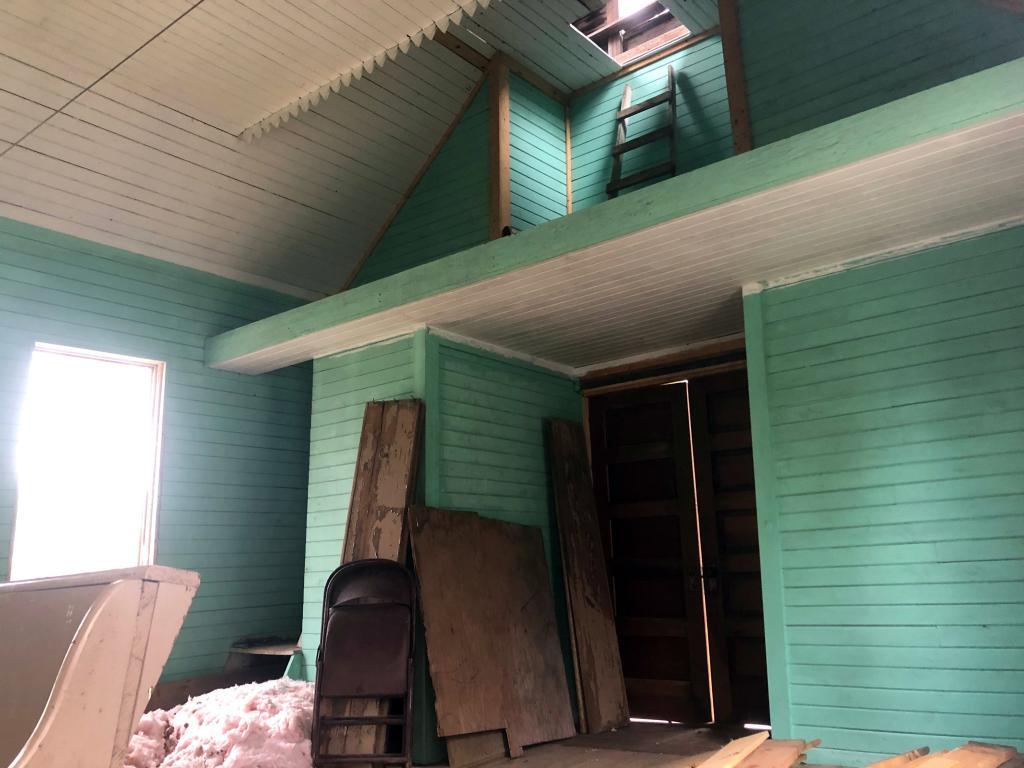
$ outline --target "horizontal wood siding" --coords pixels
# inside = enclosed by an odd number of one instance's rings
[[[17,422],[33,344],[46,342],[161,360],[167,364],[163,444],[156,550],[158,564],[200,571],[202,584],[163,673],[166,680],[222,670],[231,642],[245,637],[275,635],[294,637],[299,629],[308,443],[310,371],[308,365],[256,377],[208,369],[204,364],[205,338],[296,306],[299,301],[256,288],[24,224],[0,218],[0,460],[0,578],[7,576],[16,493],[14,463]]]
[[[606,200],[605,187],[611,175],[611,152],[615,137],[615,114],[619,106],[624,86],[628,83],[632,89],[632,103],[636,104],[664,90],[666,83],[666,67],[670,65],[675,68],[677,88],[677,171],[683,173],[729,157],[733,154],[731,127],[720,38],[714,37],[583,94],[574,100],[571,107],[571,140],[574,211]],[[629,152],[623,161],[623,175],[663,162],[668,159],[668,141],[658,141],[648,146]],[[665,124],[668,106],[661,106],[629,119],[628,137],[634,137]]]
[[[480,90],[447,141],[415,188],[354,280],[353,288],[488,241],[489,223],[488,89],[486,83]]]
[[[567,198],[565,128],[565,111],[562,105],[513,73],[510,77],[510,156],[511,218],[513,230],[520,231],[566,214]]]
[[[414,393],[414,365],[413,336],[314,361],[312,413],[309,437],[309,478],[306,526],[305,575],[302,607],[302,640],[306,679],[313,680],[315,676],[315,651],[319,644],[323,594],[327,576],[340,565],[343,540],[365,406],[368,401],[412,397]]]
[[[739,0],[742,46],[754,143],[758,147],[1024,55],[1024,16],[1014,4],[968,0],[867,0],[851,3],[825,3],[815,0],[780,3],[770,0]]]
[[[945,749],[970,738],[1024,747],[1024,434],[1024,228],[1015,228],[747,297],[748,318],[762,316],[760,327],[748,328],[748,342],[764,339],[747,353],[763,360],[766,392],[751,393],[758,467],[759,517],[781,566],[781,600],[766,591],[766,606],[782,616],[786,664],[787,689],[773,694],[789,698],[790,736],[821,738],[827,748],[813,753],[811,761],[856,766],[922,745]],[[773,496],[762,509],[762,493]]]

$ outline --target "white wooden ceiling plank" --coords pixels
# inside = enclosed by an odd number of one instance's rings
[[[573,29],[571,24],[581,17],[563,12],[546,2],[533,0],[528,6],[509,6],[505,10],[512,12],[514,8],[519,15],[547,28],[550,44],[554,50],[562,54],[567,78],[575,78],[574,81],[585,85],[594,80],[618,71],[620,65],[612,59],[584,36]]]
[[[36,178],[19,178],[8,170],[0,180],[0,199],[14,202],[77,224],[101,228],[141,242],[170,250],[188,253],[209,264],[218,263],[230,268],[244,270],[267,277],[278,279],[282,276],[266,269],[266,265],[247,258],[239,259],[207,243],[191,241],[180,236],[166,235],[158,231],[160,227],[146,217],[121,209],[110,211],[98,207],[70,192],[45,185]],[[287,276],[298,284],[302,284],[303,273],[291,273]]]
[[[168,242],[176,241],[190,250],[199,249],[217,257],[218,261],[238,267],[252,268],[259,263],[253,258],[254,248],[262,246],[268,241],[252,230],[237,237],[230,237],[230,231],[220,226],[210,226],[193,215],[172,210],[110,188],[97,182],[110,179],[96,174],[90,175],[79,167],[56,166],[56,172],[46,169],[38,154],[19,150],[5,155],[2,162],[3,175],[0,179],[0,189],[5,189],[8,199],[18,195],[20,200],[44,199],[87,215],[105,215],[109,218],[141,229]],[[277,238],[276,246],[302,255],[304,249],[295,247],[294,239]],[[302,269],[297,269],[296,278],[304,274]]]
[[[377,140],[385,144],[388,138],[404,142],[407,146],[423,152],[425,156],[431,152],[435,143],[428,138],[433,133],[423,128],[436,128],[438,120],[427,121],[427,116],[417,110],[412,114],[408,106],[391,98],[390,94],[376,83],[365,78],[344,89],[344,99],[327,99],[313,110],[322,116],[343,123],[347,117],[341,110],[346,106],[350,111],[353,104],[367,111],[363,119],[380,118],[377,122],[380,135]],[[416,114],[422,118],[416,120]]]
[[[250,168],[239,167],[238,160],[244,156],[218,145],[196,139],[175,129],[167,130],[167,125],[128,110],[111,109],[102,96],[84,96],[65,109],[64,113],[129,140],[145,145],[229,177],[248,180],[252,183],[262,182],[267,176],[254,178]],[[291,179],[277,177],[275,181],[275,189],[300,203],[325,210],[345,209],[355,220],[372,209],[372,195],[359,196],[354,189],[310,184],[308,179],[298,185]]]
[[[457,82],[466,81],[473,83],[481,76],[481,70],[450,49],[431,38],[425,38],[419,47],[420,51],[428,56],[423,60],[433,62],[429,65],[439,74],[449,73],[448,77]],[[453,31],[457,28],[453,24],[448,30]]]
[[[93,72],[97,70],[99,65],[83,64],[79,62],[72,63],[63,48],[57,46],[40,48],[29,45],[27,31],[3,16],[3,12],[0,8],[0,49],[8,56],[24,64],[76,85],[81,89],[94,80]]]
[[[0,88],[0,139],[15,143],[40,123],[53,114],[53,110]]]
[[[487,59],[491,59],[497,53],[497,49],[488,42],[467,28],[465,21],[457,25],[450,25],[448,32]],[[498,0],[502,2],[506,2],[509,0]]]
[[[253,100],[249,90],[239,83],[237,88],[221,90],[221,83],[235,76],[209,61],[209,66],[187,69],[172,45],[158,40],[149,45],[145,58],[133,58],[105,78],[123,87],[236,135],[240,129],[236,127],[241,121],[231,121],[230,114],[251,114],[261,109],[260,104]],[[182,88],[181,83],[192,83],[191,88]],[[215,101],[208,95],[218,93]]]
[[[80,33],[84,32],[94,40],[106,40],[119,46],[127,39],[135,42],[122,56],[136,48],[162,29],[186,8],[176,13],[154,13],[157,9],[153,7],[148,8],[138,7],[129,9],[114,2],[97,3],[79,0],[62,3],[63,9],[62,15],[71,22],[74,29]],[[68,15],[69,9],[75,7],[74,15]]]
[[[61,107],[79,92],[81,88],[60,78],[0,53],[0,82],[5,90],[55,110]]]
[[[229,9],[214,5],[209,8],[204,18],[197,18],[181,30],[182,35],[192,35],[204,28],[231,41],[225,48],[227,54],[251,66],[255,57],[281,63],[292,73],[295,88],[304,88],[303,93],[319,86],[336,74],[332,62],[345,61],[349,58],[337,39],[329,40],[305,33],[304,29],[297,30],[287,23],[286,17],[279,18],[277,24],[265,16],[267,12],[278,15],[278,5],[266,8],[261,3],[254,8],[234,3]],[[282,99],[292,96],[292,92],[268,93],[268,103],[273,103],[275,110]]]
[[[432,41],[425,40],[423,45],[412,49],[407,53],[388,63],[387,67],[401,70],[414,80],[421,78],[436,92],[443,95],[447,108],[458,108],[464,100],[466,95],[474,86],[481,76],[481,72],[448,49]]]
[[[326,68],[333,70],[321,84],[372,56],[380,50],[394,44],[398,40],[389,40],[385,44],[375,35],[367,33],[359,22],[353,23],[351,17],[338,16],[339,7],[337,3],[306,0],[300,4],[289,0],[276,4],[278,11],[305,20],[305,24],[327,32],[326,37],[337,50],[333,56],[325,59],[332,64]]]
[[[226,278],[310,299],[319,298],[326,294],[322,291],[303,288],[283,281],[261,277],[244,270],[236,270],[200,259],[191,254],[171,249],[166,249],[112,232],[104,227],[79,224],[62,218],[58,215],[36,210],[24,205],[0,199],[0,215],[30,224],[131,252],[149,254],[156,258],[222,276]]]
[[[80,12],[75,3],[61,4],[42,2],[27,3],[10,0],[0,7],[0,28],[6,28],[9,37],[12,32],[31,49],[43,55],[56,51],[71,59],[77,68],[87,73],[86,84],[98,78],[159,30],[161,25],[150,22],[149,31],[138,30],[117,34],[91,17]]]
[[[4,168],[8,162],[17,163],[41,173],[47,173],[53,178],[64,176],[70,180],[90,185],[105,193],[115,194],[166,211],[168,215],[163,221],[176,221],[183,217],[196,222],[200,232],[211,233],[216,230],[233,242],[245,241],[259,243],[264,250],[274,242],[292,253],[308,255],[312,259],[318,258],[333,245],[330,241],[321,241],[307,232],[290,232],[264,224],[259,218],[246,220],[227,214],[221,208],[203,206],[203,198],[183,199],[152,190],[148,187],[81,165],[76,165],[55,157],[21,147],[7,155],[0,164]],[[154,218],[160,218],[160,214],[154,214]]]
[[[101,11],[115,5],[128,15],[141,15],[152,20],[162,28],[165,27],[191,8],[197,0],[84,0],[88,5],[98,7]]]
[[[25,141],[25,146],[75,164],[100,163],[103,168],[93,168],[100,172],[127,174],[140,183],[149,176],[154,189],[169,186],[186,195],[194,195],[198,189],[210,200],[238,211],[246,211],[248,216],[259,216],[282,227],[317,233],[329,240],[336,236],[336,231],[341,222],[333,216],[318,215],[311,209],[256,186],[207,171],[154,150],[119,139],[108,132],[59,114]]]
[[[528,48],[528,41],[524,41],[521,32],[500,18],[479,14],[477,18],[463,20],[462,26],[481,37],[498,50],[520,59],[525,59],[527,64],[552,85],[563,90],[568,90],[568,84],[557,72],[558,67],[556,63],[553,71],[550,67],[551,54],[541,49],[534,55],[523,55],[523,49]]]
[[[382,194],[383,190],[400,193],[403,189],[402,179],[409,171],[410,166],[422,161],[422,154],[395,141],[392,153],[386,144],[369,140],[311,111],[264,138],[278,154],[286,158],[304,158],[304,165],[319,166],[337,183],[345,183],[362,176],[372,178],[380,189],[375,194]]]
[[[186,113],[208,115],[206,120],[236,135],[241,131],[239,127],[250,115],[265,112],[266,97],[262,95],[259,83],[270,84],[284,91],[290,91],[297,87],[282,80],[282,70],[274,70],[270,62],[263,62],[263,71],[244,68],[236,61],[215,56],[190,43],[180,45],[169,36],[155,41],[111,75],[124,85],[129,81],[136,83],[162,103],[174,105]]]
[[[394,176],[401,177],[408,172],[409,163],[421,164],[424,154],[403,145],[385,147],[379,144],[366,145],[356,148],[349,139],[351,120],[346,126],[330,122],[312,112],[308,112],[253,144],[240,141],[235,135],[191,117],[111,82],[105,81],[81,99],[87,102],[98,96],[123,109],[125,115],[138,115],[151,118],[153,127],[161,123],[194,136],[198,139],[216,144],[237,155],[253,173],[267,179],[279,178],[316,179],[328,187],[344,181],[354,163],[358,173],[366,175],[385,185],[391,182],[396,190],[403,189]]]
[[[428,116],[444,129],[450,121],[459,103],[457,98],[448,97],[445,103],[439,103],[437,89],[433,87],[427,77],[396,66],[391,62],[374,72],[374,82],[380,87],[405,104],[418,110]]]

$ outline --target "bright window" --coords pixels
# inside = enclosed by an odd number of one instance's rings
[[[17,456],[18,495],[11,566],[11,579],[26,579],[140,565],[152,563],[163,399],[164,363],[51,345],[38,344],[33,352],[19,430]]]

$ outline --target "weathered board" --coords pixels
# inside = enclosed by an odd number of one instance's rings
[[[699,768],[734,768],[743,761],[769,738],[770,733],[763,731],[731,741],[708,759],[700,764]]]
[[[422,402],[414,399],[367,403],[350,500],[350,505],[343,550],[342,563],[371,557],[399,560],[404,557],[407,535],[404,513],[415,492],[423,414]]]
[[[521,754],[522,746],[573,736],[575,732],[562,655],[557,636],[553,600],[540,529],[483,518],[473,513],[419,507],[410,509],[412,548],[419,584],[429,666],[435,689],[439,735],[447,736],[505,729],[511,755]]]
[[[795,765],[808,750],[821,742],[808,743],[801,740],[779,740],[771,739],[763,742],[751,753],[738,764],[736,768],[790,768]]]
[[[580,703],[581,730],[592,734],[628,724],[629,715],[610,590],[600,532],[595,498],[589,472],[585,437],[581,424],[553,418],[549,423],[549,458],[568,602],[572,625],[573,649]]]
[[[418,399],[367,402],[357,456],[341,563],[370,558],[404,560],[408,540],[406,510],[415,493],[423,418],[423,404]],[[387,730],[382,726],[332,727],[325,742],[329,754],[366,754],[383,750]],[[348,716],[377,716],[386,714],[387,702],[376,700],[356,700],[340,703],[325,699],[321,706],[323,713]]]

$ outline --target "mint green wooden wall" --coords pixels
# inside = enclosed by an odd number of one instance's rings
[[[1024,15],[1019,10],[977,0],[863,0],[843,3],[802,0],[780,3],[775,0],[739,0],[743,52],[750,116],[755,147],[775,141],[1024,55]]]
[[[489,236],[489,180],[488,89],[485,83],[442,148],[357,275],[353,286],[361,285],[487,241]]]
[[[401,339],[314,361],[312,410],[309,439],[309,478],[302,633],[301,643],[308,680],[315,678],[315,651],[319,643],[323,591],[327,577],[339,565],[365,405],[368,401],[422,397],[422,384],[417,381],[413,335]]]
[[[1024,415],[1024,228],[1017,228],[745,297],[745,308],[772,706],[776,736],[820,737],[827,747],[811,754],[812,761],[856,766],[922,745],[945,749],[972,738],[1024,747]]]
[[[677,171],[683,173],[729,157],[733,154],[731,124],[726,91],[721,39],[714,37],[580,95],[571,103],[571,130],[573,209],[579,210],[606,200],[605,189],[611,174],[611,151],[615,137],[614,115],[618,109],[625,84],[632,85],[632,103],[637,103],[665,89],[667,65],[675,68],[677,88]],[[660,142],[629,152],[623,164],[623,175],[668,160],[667,142]],[[668,107],[658,107],[629,120],[629,136],[635,136],[665,124]]]
[[[20,223],[0,218],[0,579],[8,573],[12,523],[16,502],[14,461],[17,421],[33,345],[39,341],[162,360],[167,363],[163,445],[156,548],[158,564],[198,570],[203,581],[164,672],[165,680],[220,671],[232,641],[248,636],[295,636],[299,628],[308,442],[310,372],[306,366],[257,377],[212,370],[204,366],[204,344],[207,337],[299,305],[299,300]]]
[[[510,187],[511,219],[513,230],[519,231],[567,214],[565,107],[513,73],[510,79]]]

